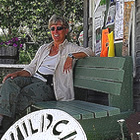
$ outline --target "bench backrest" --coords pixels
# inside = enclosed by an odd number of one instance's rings
[[[75,68],[74,75],[74,85],[75,87],[87,89],[97,91],[99,92],[108,94],[108,101],[109,106],[120,107],[121,111],[125,111],[130,110],[133,108],[133,95],[132,88],[133,82],[132,69],[132,58],[130,57],[90,57],[82,59],[81,59],[77,61]]]

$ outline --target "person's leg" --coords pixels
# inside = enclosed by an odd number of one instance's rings
[[[1,118],[3,118],[3,116],[14,117],[15,113],[15,108],[17,100],[17,96],[19,95],[21,88],[22,88],[26,86],[31,83],[31,78],[29,77],[17,77],[13,79],[7,79],[0,89],[0,114]],[[0,119],[0,123],[1,125],[1,121],[2,119]]]
[[[29,85],[23,88],[20,93],[18,97],[18,102],[16,106],[17,107],[16,109],[17,113],[22,113],[24,109],[28,107],[30,105],[35,103],[36,102],[47,101],[51,100],[55,100],[55,96],[53,91],[51,87],[44,82],[36,78],[32,78],[32,84]]]
[[[0,127],[2,125],[3,115],[0,115]]]

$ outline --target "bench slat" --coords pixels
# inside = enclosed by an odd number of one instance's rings
[[[125,61],[125,58],[121,57],[113,57],[113,59],[110,57],[92,57],[88,58],[89,57],[85,58],[77,61],[79,62],[76,63],[76,67],[78,66],[82,66],[84,65],[86,67],[92,67],[90,66],[95,67],[107,68],[118,69],[123,69]]]
[[[89,119],[94,118],[94,117],[93,113],[88,111],[77,108],[72,107],[74,106],[69,106],[63,103],[60,102],[62,101],[56,101],[58,102],[52,101],[48,101],[50,102],[38,102],[38,103],[33,105],[34,108],[38,108],[39,106],[39,109],[50,109],[48,108],[55,109],[59,109],[64,111],[71,115],[76,119],[78,120],[83,119]]]
[[[120,95],[122,84],[120,83],[111,82],[107,81],[103,81],[92,79],[94,80],[80,79],[75,79],[74,82],[74,86],[79,88],[83,88],[97,91],[110,94],[115,95]]]
[[[68,103],[69,102],[57,101],[58,102],[49,101],[48,103],[44,102],[39,102],[36,104],[32,105],[32,107],[39,109],[59,109],[64,111],[71,115],[76,119],[78,120],[85,119],[89,119],[94,118],[94,116],[97,118],[106,117],[107,115],[107,111],[100,109],[93,108],[89,107],[86,111],[86,106],[85,109],[78,107],[79,108],[72,106],[71,107],[72,101],[69,101],[70,105],[66,103]]]
[[[50,104],[51,101],[47,102],[37,102],[37,103],[32,105],[32,107],[36,109],[41,109],[39,110],[44,109],[58,109],[62,110],[72,115],[75,119],[80,120],[81,118],[80,114],[79,114],[73,110],[69,109],[70,110],[66,109],[68,110],[66,111],[67,110],[59,107],[57,107],[52,104]]]
[[[94,116],[92,112],[84,110],[79,108],[75,108],[72,106],[67,105],[65,102],[61,101],[56,101],[58,102],[54,101],[51,101],[47,104],[51,105],[50,104],[54,106],[58,109],[58,108],[72,115],[74,115],[72,113],[76,114],[74,113],[79,114],[80,118],[81,119],[85,119],[94,118]],[[69,107],[69,111],[68,109]]]
[[[89,79],[97,79],[103,81],[108,81],[119,82],[123,82],[124,72],[123,70],[110,69],[100,68],[90,68],[76,67],[75,72],[75,78],[79,78],[83,77],[84,80],[84,78]]]
[[[69,101],[57,101],[58,108],[59,106],[62,107],[60,106],[65,106],[66,110],[66,112],[68,108],[72,109],[76,111],[77,111],[77,113],[81,114],[81,119],[86,119],[95,118],[93,117],[99,118],[107,116],[107,111],[106,111],[102,109],[92,108],[94,107],[88,106],[88,108],[84,105],[85,106],[78,104],[78,107],[77,105],[73,106],[73,103],[75,102],[71,101],[67,102]],[[89,115],[86,114],[91,114]]]
[[[40,109],[45,109],[49,108],[58,109],[62,110],[68,113],[78,120],[81,119],[90,119],[95,117],[96,118],[100,118],[108,116],[106,115],[110,116],[115,115],[120,113],[120,109],[114,107],[104,106],[106,105],[101,105],[93,103],[82,101],[76,100],[72,100],[74,101],[68,101],[70,102],[64,101],[56,101],[58,102],[54,101],[44,102],[39,102],[33,105],[33,107]]]
[[[82,108],[86,108],[93,107],[91,108],[101,109],[107,111],[107,115],[111,116],[114,115],[120,114],[120,109],[115,107],[112,107],[104,105],[94,103],[88,102],[77,100],[73,100],[72,103],[72,105],[77,106],[78,105],[79,107],[79,104]]]

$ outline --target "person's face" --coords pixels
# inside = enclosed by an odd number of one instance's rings
[[[65,39],[66,34],[67,36],[68,31],[69,30],[65,28],[61,23],[62,22],[57,22],[57,24],[52,25],[51,28],[51,34],[54,41],[54,43],[61,44]]]

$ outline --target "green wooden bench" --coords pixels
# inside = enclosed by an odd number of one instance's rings
[[[126,119],[133,111],[133,96],[132,87],[133,83],[132,70],[132,61],[131,57],[117,57],[109,58],[91,57],[87,57],[89,58],[80,59],[76,64],[74,72],[74,80],[75,94],[76,100],[70,101],[56,101],[40,102],[33,105],[27,110],[34,111],[40,109],[59,109],[64,111],[68,113],[78,120],[83,128],[87,136],[88,140],[99,140],[111,138],[120,136],[120,127],[116,120],[122,119]],[[92,94],[93,101],[95,93],[97,95],[101,94],[100,100],[103,94],[107,100],[105,104],[98,103],[94,103],[90,98]]]

